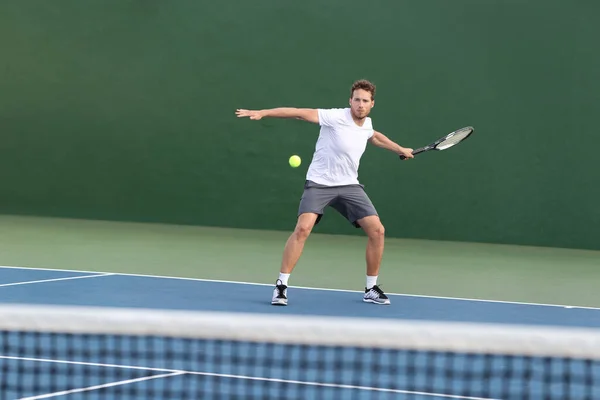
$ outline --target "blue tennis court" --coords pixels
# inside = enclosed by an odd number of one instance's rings
[[[394,294],[390,294],[392,303],[389,307],[362,303],[362,293],[356,291],[290,287],[290,303],[289,307],[275,307],[270,305],[272,286],[263,284],[113,273],[88,272],[2,267],[0,271],[0,302],[92,306],[153,308],[160,309],[239,312],[245,313],[290,314],[393,319],[519,324],[533,324],[600,328],[600,309],[589,307],[571,307],[567,305],[545,305]]]
[[[33,371],[49,380],[53,377],[80,375],[81,387],[74,387],[64,378],[32,386],[17,398],[117,398],[147,398],[150,392],[158,398],[256,398],[289,398],[372,398],[417,399],[476,399],[503,398],[481,396],[504,393],[508,396],[521,388],[502,388],[483,382],[499,378],[481,372],[494,363],[483,356],[471,355],[459,362],[470,363],[469,382],[458,372],[455,383],[447,366],[444,380],[437,383],[427,376],[452,361],[447,354],[430,354],[410,358],[411,352],[367,353],[360,349],[325,346],[318,348],[272,344],[232,343],[226,340],[189,341],[185,339],[157,338],[141,344],[128,337],[107,344],[94,335],[68,339],[41,335],[29,336],[9,336],[4,339],[5,344],[1,362],[5,372],[3,398],[14,398],[7,388],[24,384],[18,374],[6,377],[8,371]],[[356,291],[290,287],[288,308],[270,306],[271,285],[113,273],[0,267],[0,303],[96,307],[109,307],[126,310],[154,310],[184,312],[211,312],[255,316],[290,316],[335,318],[350,317],[373,322],[372,331],[377,336],[380,321],[411,321],[491,324],[495,326],[523,325],[545,327],[600,328],[600,309],[562,305],[548,305],[390,294],[391,307],[363,303],[361,293]],[[556,365],[552,376],[540,379],[551,379],[569,372],[575,377],[571,382],[553,384],[558,393],[571,385],[570,398],[595,398],[599,396],[600,365],[596,360],[591,366],[582,364]],[[510,360],[512,372],[527,377],[526,367],[534,372],[543,369],[544,358],[531,357]],[[357,364],[369,364],[376,358],[380,366],[358,377],[355,372]],[[424,377],[414,380],[400,377],[398,365]],[[270,365],[257,366],[255,360],[269,360]],[[534,387],[528,387],[528,394],[541,393]],[[68,355],[61,351],[61,346],[70,347]],[[264,330],[277,330],[277,326],[264,326]],[[143,355],[150,351],[156,353],[152,357]],[[593,386],[584,379],[595,379]],[[112,350],[107,359],[106,347]],[[76,373],[68,369],[77,365]],[[203,354],[199,359],[192,354]]]

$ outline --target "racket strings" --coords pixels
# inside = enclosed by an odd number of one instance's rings
[[[469,136],[472,131],[473,130],[467,129],[469,130],[460,131],[456,132],[448,137],[437,145],[436,148],[440,150],[443,150],[453,146],[457,144]]]

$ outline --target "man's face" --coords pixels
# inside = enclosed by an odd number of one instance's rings
[[[352,113],[354,117],[360,120],[365,118],[370,114],[371,109],[374,105],[374,101],[372,98],[371,93],[362,89],[356,89],[350,99],[350,104]]]

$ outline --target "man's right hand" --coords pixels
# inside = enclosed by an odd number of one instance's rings
[[[255,110],[237,109],[235,114],[239,117],[248,117],[252,120],[259,120],[263,118],[263,113],[259,110]]]

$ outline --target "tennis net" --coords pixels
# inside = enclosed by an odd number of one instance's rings
[[[367,319],[245,314],[136,309],[19,305],[0,305],[0,399],[41,399],[45,398],[94,399],[435,399],[600,399],[600,332],[590,329],[552,328]]]

